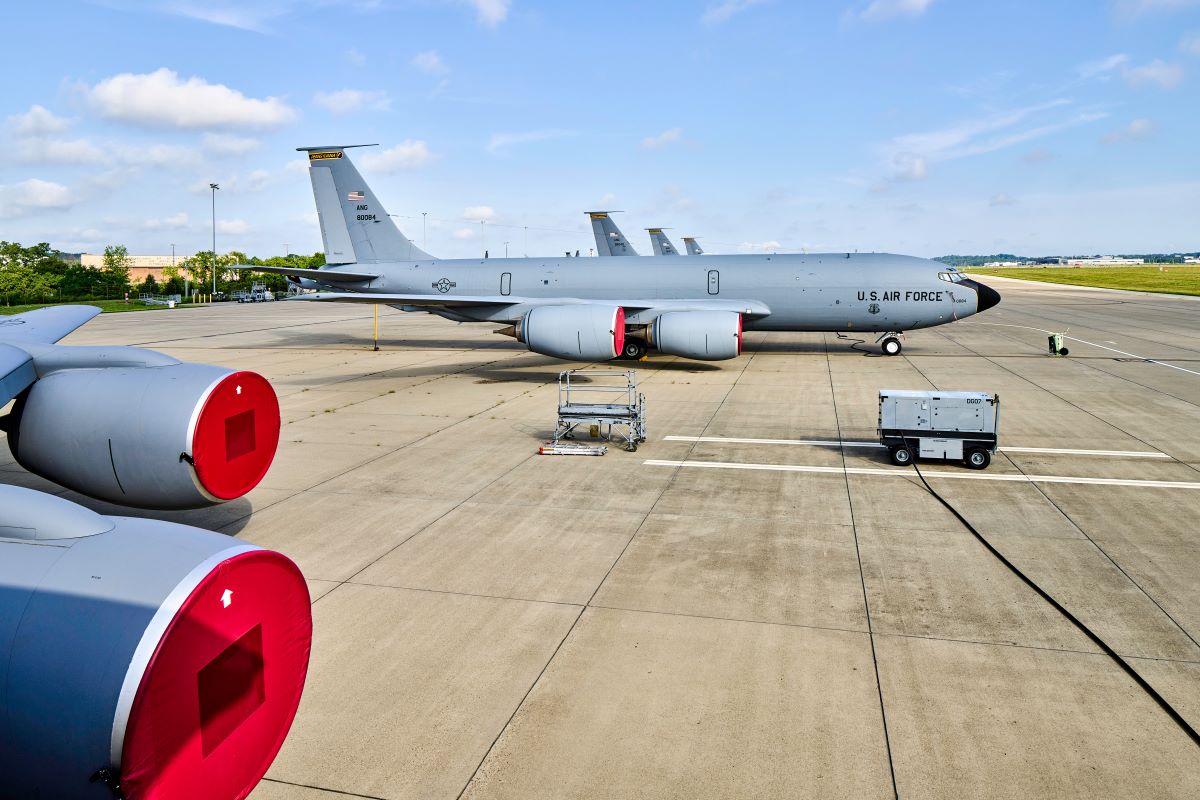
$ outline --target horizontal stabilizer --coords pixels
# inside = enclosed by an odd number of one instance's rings
[[[337,269],[314,269],[244,264],[236,264],[227,269],[249,270],[311,279],[323,283],[356,283],[374,280],[380,277],[379,273],[352,272],[347,270]]]

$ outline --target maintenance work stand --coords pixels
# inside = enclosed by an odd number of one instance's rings
[[[575,439],[577,427],[587,426],[592,437],[613,441],[615,427],[624,434],[618,434],[617,441],[623,442],[626,450],[635,452],[639,443],[646,441],[645,397],[638,392],[635,370],[565,370],[559,374],[558,418],[553,440],[556,446],[563,439]]]

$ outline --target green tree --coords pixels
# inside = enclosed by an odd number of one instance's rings
[[[109,245],[104,248],[101,289],[108,297],[118,297],[129,291],[129,268],[132,262],[124,245]]]

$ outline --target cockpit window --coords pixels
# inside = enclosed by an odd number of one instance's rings
[[[939,272],[938,276],[941,280],[953,283],[959,283],[965,279],[963,275],[957,272]]]

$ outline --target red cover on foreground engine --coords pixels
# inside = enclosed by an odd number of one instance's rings
[[[280,417],[278,401],[273,389],[265,378],[253,372],[236,372],[221,380],[206,399],[197,419],[192,445],[193,463],[198,479],[208,493],[221,500],[228,500],[243,496],[258,484],[271,464],[277,448],[280,429]]]
[[[143,676],[130,711],[121,762],[122,786],[127,796],[141,800],[240,800],[248,795],[268,769],[286,737],[298,707],[307,672],[312,632],[310,597],[303,576],[289,559],[271,551],[255,551],[231,557],[214,568],[190,594],[163,634]]]

